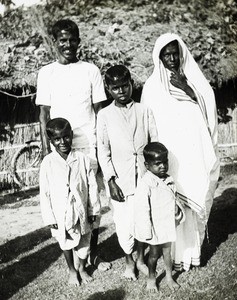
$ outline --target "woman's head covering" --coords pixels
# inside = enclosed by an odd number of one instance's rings
[[[210,130],[212,136],[215,135],[214,139],[214,143],[217,143],[217,138],[215,130],[216,124],[215,97],[212,88],[197,64],[184,42],[177,34],[170,33],[163,34],[156,40],[152,55],[154,64],[154,69],[152,75],[147,80],[144,86],[142,94],[142,102],[149,106],[154,110],[157,110],[159,105],[164,108],[168,104],[167,101],[172,100],[168,90],[167,76],[163,75],[166,74],[166,70],[160,58],[161,50],[168,44],[173,41],[177,40],[179,45],[180,59],[180,70],[186,77],[191,87],[198,92],[202,101],[201,105],[206,114],[207,124]]]
[[[153,52],[154,69],[152,74],[147,80],[144,85],[142,93],[142,102],[152,109],[155,119],[157,127],[159,142],[164,143],[169,150],[169,173],[176,181],[178,193],[184,195],[186,199],[189,199],[189,205],[196,211],[200,213],[204,211],[208,214],[211,205],[207,204],[206,196],[208,192],[211,204],[213,188],[209,192],[208,185],[209,180],[215,182],[218,176],[217,159],[216,155],[217,147],[217,120],[216,107],[214,95],[212,88],[192,56],[186,45],[177,34],[167,33],[160,36],[156,41]],[[197,103],[187,96],[184,101],[180,101],[181,97],[178,96],[185,92],[176,87],[177,96],[174,95],[175,88],[170,82],[170,77],[171,71],[165,68],[160,58],[161,49],[174,40],[178,41],[180,51],[180,71],[186,76],[188,84],[192,87],[198,99]],[[209,174],[216,170],[214,180],[209,178]]]

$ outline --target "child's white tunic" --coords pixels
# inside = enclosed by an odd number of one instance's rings
[[[98,198],[97,185],[94,173],[90,166],[90,161],[84,154],[78,151],[73,151],[69,153],[67,160],[64,160],[55,150],[43,159],[40,170],[40,199],[42,216],[45,225],[56,224],[58,225],[58,229],[54,234],[58,241],[62,250],[72,249],[78,245],[81,235],[85,235],[91,231],[91,227],[88,221],[88,216],[94,215],[98,215],[100,210],[100,204]],[[68,233],[66,236],[66,231],[70,233],[71,237],[69,238]],[[78,220],[80,225],[78,229]]]
[[[134,197],[134,228],[135,238],[141,242],[145,242],[152,245],[156,245],[165,243],[175,241],[176,237],[175,220],[175,191],[173,179],[170,176],[163,180],[153,174],[148,170],[139,183],[138,184]]]

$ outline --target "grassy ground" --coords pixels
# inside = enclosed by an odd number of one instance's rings
[[[141,274],[136,282],[128,282],[121,277],[124,267],[124,262],[120,248],[118,244],[112,217],[112,213],[107,203],[104,204],[99,245],[99,254],[112,263],[112,269],[103,273],[89,266],[88,271],[94,278],[92,283],[78,287],[68,287],[67,282],[67,270],[64,258],[58,246],[50,236],[49,231],[41,224],[37,190],[32,194],[22,194],[12,197],[5,197],[1,199],[0,220],[1,231],[4,237],[0,241],[1,264],[0,269],[0,299],[32,299],[49,300],[54,299],[109,300],[160,299],[229,299],[236,299],[237,293],[237,258],[236,254],[237,242],[237,181],[236,168],[230,167],[222,171],[222,177],[219,184],[209,222],[209,241],[205,240],[203,247],[202,260],[202,268],[188,272],[173,274],[181,287],[176,293],[171,293],[165,284],[163,263],[160,257],[157,268],[157,282],[159,286],[159,294],[149,295],[145,290],[146,278]],[[4,222],[4,216],[9,218],[9,223]]]

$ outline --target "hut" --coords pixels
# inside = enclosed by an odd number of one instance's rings
[[[15,152],[19,150],[27,140],[39,140],[39,111],[35,104],[36,82],[38,70],[43,66],[53,61],[55,56],[53,45],[48,30],[53,23],[60,18],[72,18],[79,26],[82,43],[78,53],[83,60],[94,62],[101,70],[102,74],[110,65],[122,63],[129,67],[135,82],[134,98],[139,101],[142,85],[153,70],[152,51],[156,38],[161,34],[167,32],[174,32],[179,34],[187,44],[198,64],[214,88],[218,110],[220,154],[223,162],[234,162],[237,158],[237,134],[236,130],[237,114],[236,108],[237,100],[237,30],[235,1],[197,1],[175,0],[163,1],[134,0],[129,2],[124,0],[86,1],[71,0],[63,1],[48,0],[45,5],[35,5],[26,9],[21,8],[11,11],[0,19],[1,24],[0,63],[0,144],[1,161],[0,172],[0,188],[4,191],[11,189],[15,190],[20,188],[13,181],[11,162]]]

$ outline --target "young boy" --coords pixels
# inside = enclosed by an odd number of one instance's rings
[[[52,28],[53,41],[57,52],[58,60],[41,68],[38,75],[36,104],[40,106],[40,115],[41,137],[43,149],[43,156],[50,152],[49,144],[46,133],[46,123],[51,118],[61,117],[67,119],[72,126],[73,134],[72,149],[78,149],[89,157],[95,174],[97,173],[98,164],[96,156],[96,145],[95,114],[101,107],[103,102],[106,98],[102,77],[98,68],[93,64],[79,60],[77,56],[77,52],[80,41],[79,29],[76,23],[67,19],[63,19],[56,22]],[[99,217],[93,225],[94,227],[91,243],[90,256],[90,262],[99,269],[105,271],[111,267],[110,263],[104,262],[101,258],[97,256],[97,245],[99,229]]]
[[[114,100],[110,105],[98,112],[97,122],[98,159],[105,179],[108,183],[113,209],[113,215],[119,243],[125,254],[126,262],[125,277],[131,280],[136,280],[135,265],[132,254],[134,245],[133,228],[133,195],[138,181],[145,171],[143,154],[142,152],[144,147],[148,142],[157,140],[157,131],[152,112],[141,104],[135,102],[131,99],[133,82],[129,71],[124,65],[117,65],[108,69],[105,74],[105,81],[109,92]],[[139,242],[138,249],[137,269],[147,274],[148,270],[144,262],[144,246]]]
[[[65,256],[69,270],[69,284],[79,285],[78,271],[77,268],[78,261],[73,259],[73,251],[79,258],[79,272],[82,282],[86,283],[92,280],[85,270],[85,265],[89,250],[91,235],[91,227],[100,211],[100,204],[98,198],[96,179],[93,171],[90,166],[90,160],[82,153],[78,151],[71,151],[73,133],[69,122],[63,118],[56,118],[47,122],[46,126],[46,130],[48,137],[54,148],[52,152],[44,157],[40,170],[40,199],[42,216],[45,224],[51,228],[52,235],[56,238]]]
[[[176,238],[176,232],[175,225],[184,221],[184,212],[179,202],[176,201],[176,192],[173,180],[167,173],[168,169],[168,151],[164,145],[158,142],[154,142],[146,145],[143,151],[144,152],[145,164],[147,171],[139,183],[136,190],[134,198],[134,234],[136,239],[141,242],[148,243],[150,247],[148,262],[149,275],[147,282],[147,289],[151,292],[157,292],[158,290],[156,284],[156,267],[160,248],[162,249],[166,273],[166,278],[168,286],[173,290],[180,286],[173,280],[172,275],[171,244]]]

